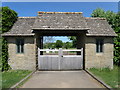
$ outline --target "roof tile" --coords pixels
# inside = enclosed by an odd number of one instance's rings
[[[19,17],[18,19],[11,29],[11,30],[1,35],[6,36],[25,36],[34,35],[34,33],[32,33],[32,29],[43,30],[43,29],[46,30],[85,30],[89,29],[87,34],[85,35],[90,36],[116,36],[116,34],[109,24],[108,23],[106,19],[104,18],[99,18],[87,17],[83,17],[81,12],[73,12],[75,13],[71,12],[72,13],[68,12],[38,12],[39,16],[35,17]]]

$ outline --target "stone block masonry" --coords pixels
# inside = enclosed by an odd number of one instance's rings
[[[35,53],[36,55],[35,50],[34,37],[11,37],[6,39],[8,39],[8,46],[9,60],[8,62],[12,69],[17,70],[15,69],[30,70],[35,70],[36,68],[36,57]],[[18,38],[23,38],[24,40],[24,53],[17,53],[17,49],[16,40]]]
[[[111,37],[112,38],[108,37],[100,37],[98,38],[103,38],[104,42],[103,48],[103,52],[101,53],[96,53],[96,39],[99,37],[88,37],[86,38],[85,51],[85,68],[94,68],[92,67],[97,68],[107,68],[108,67],[112,69],[113,67],[113,48],[114,50],[113,45],[113,38]]]

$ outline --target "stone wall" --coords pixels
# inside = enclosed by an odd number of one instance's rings
[[[36,68],[36,54],[35,56],[36,52],[35,54],[36,51],[35,50],[34,37],[11,37],[7,38],[8,42],[8,46],[9,60],[8,62],[12,69],[16,69],[29,70],[35,70]],[[18,38],[24,38],[24,53],[21,54],[17,53],[17,49],[16,40]]]
[[[36,68],[37,63],[36,60],[37,51],[34,37],[23,37],[21,38],[24,38],[24,43],[25,41],[24,48],[24,53],[22,54],[18,54],[17,52],[16,39],[21,37],[8,37],[10,38],[7,38],[8,42],[8,46],[9,60],[9,65],[10,65],[12,69],[16,69],[31,70],[35,70]],[[96,53],[96,39],[99,37],[86,37],[85,42],[85,56],[84,60],[85,58],[84,65],[85,63],[85,68],[94,68],[92,67],[99,68],[108,67],[112,69],[113,67],[113,38],[111,37],[102,37],[104,40],[104,44],[103,49],[104,47],[103,53]]]
[[[99,37],[86,37],[85,52],[85,68],[93,68],[93,67],[97,68],[101,68],[108,67],[112,69],[113,67],[113,38],[111,37],[100,37],[98,38],[103,38],[104,42],[103,49],[103,53],[96,53],[96,39]]]

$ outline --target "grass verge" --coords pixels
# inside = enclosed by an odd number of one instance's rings
[[[24,84],[32,77],[30,76],[27,78],[17,86],[15,87],[17,88],[21,88],[23,85]]]
[[[33,71],[23,70],[9,70],[11,71],[3,72],[2,73],[2,88],[9,88],[14,85],[22,79],[32,72]]]
[[[99,78],[107,84],[113,88],[118,88],[120,83],[119,82],[119,78],[118,80],[119,74],[118,76],[119,72],[118,70],[120,70],[120,67],[116,66],[113,67],[115,68],[111,70],[108,68],[104,68],[100,69],[92,68],[88,70],[93,73],[93,74]]]

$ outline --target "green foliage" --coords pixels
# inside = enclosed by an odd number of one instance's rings
[[[4,38],[2,38],[2,71],[7,71],[10,67],[8,64],[8,51],[7,40]]]
[[[69,49],[67,48],[72,48],[72,43],[70,42],[65,42],[67,43],[63,43],[63,48]]]
[[[113,28],[117,34],[118,36],[114,38],[114,53],[115,51],[114,55],[115,54],[114,58],[114,62],[115,64],[119,64],[120,66],[120,11],[116,16],[113,23]]]
[[[75,36],[69,36],[68,39],[72,40],[72,48],[76,48],[77,45],[77,41]]]
[[[43,44],[44,48],[48,48],[46,49],[51,48],[55,48],[55,43],[45,43]]]
[[[117,34],[118,36],[114,38],[114,62],[115,64],[119,64],[120,62],[120,12],[116,13],[115,13],[111,11],[106,11],[106,13],[103,9],[97,8],[99,9],[94,10],[92,14],[90,15],[93,17],[99,17],[106,18],[108,22],[112,27]]]
[[[57,48],[56,45],[56,43],[44,43],[43,47],[49,49],[47,48],[52,48],[53,49]],[[67,48],[65,49],[72,48],[72,42],[62,42],[63,44],[62,43],[62,48]]]
[[[2,7],[2,33],[9,31],[17,19],[17,13],[13,10],[12,10],[8,7]]]
[[[111,11],[106,11],[105,14],[105,16],[104,16],[107,20],[110,25],[112,25],[112,28],[114,24],[113,24],[115,20],[116,15],[117,14]]]
[[[17,13],[9,8],[10,7],[0,7],[2,8],[2,12],[0,12],[0,15],[2,15],[1,19],[2,17],[2,28],[0,28],[0,31],[3,33],[9,31],[17,19]],[[2,71],[8,70],[10,67],[8,64],[8,51],[7,40],[4,38],[2,38]]]
[[[96,9],[96,11],[95,9],[91,15],[93,17],[105,17],[104,14],[105,16],[105,11],[103,9],[99,8]]]
[[[63,44],[64,43],[60,40],[57,40],[55,44],[56,48],[62,48]]]

